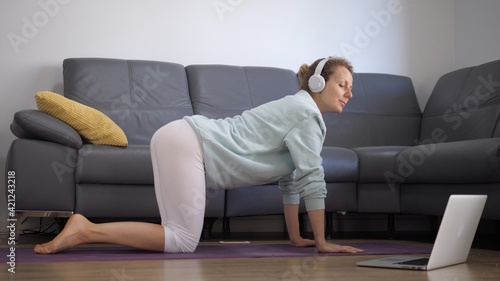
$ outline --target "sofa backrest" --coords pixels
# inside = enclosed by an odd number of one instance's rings
[[[220,118],[231,117],[240,114],[244,111],[260,105],[283,97],[287,95],[294,95],[298,90],[298,82],[296,74],[291,70],[269,67],[254,67],[222,65],[190,65],[186,67],[189,84],[189,88],[194,111],[195,114],[203,115],[210,118]]]
[[[352,147],[386,145],[413,145],[418,142],[421,112],[417,102],[412,82],[408,77],[384,74],[373,74],[363,73],[354,75],[353,97],[342,114],[324,114],[327,127],[327,137],[325,141],[326,146]],[[221,118],[233,116],[258,105],[289,95],[295,94],[298,90],[297,74],[290,70],[267,67],[248,67],[221,65],[191,65],[186,67],[194,113],[199,114],[212,118]]]
[[[111,118],[124,130],[130,144],[149,144],[151,137],[157,129],[169,122],[187,115],[198,114],[213,118],[231,117],[242,113],[243,111],[297,92],[299,87],[296,73],[292,70],[270,67],[259,67],[220,65],[190,65],[185,67],[179,64],[165,62],[93,58],[70,58],[63,62],[64,86],[64,96],[100,110]],[[353,147],[390,145],[413,145],[418,141],[421,115],[411,79],[407,77],[387,74],[355,73],[354,77],[353,96],[341,114],[328,113],[323,116],[328,129],[325,146]]]
[[[71,58],[63,61],[64,96],[99,110],[108,116],[122,128],[127,136],[129,144],[149,144],[151,138],[155,131],[168,122],[193,114],[186,75],[184,66],[173,63],[153,61],[129,60],[94,58]]]
[[[387,74],[363,73],[354,73],[353,78],[353,96],[347,104],[342,113],[330,113],[324,114],[324,119],[327,126],[327,137],[325,141],[325,146],[335,146],[349,148],[357,147],[391,145],[400,146],[411,146],[418,142],[421,116],[421,111],[417,101],[412,81],[409,77]]]
[[[500,60],[498,60],[476,66],[459,69],[443,75],[437,82],[427,103],[423,114],[421,130],[421,143],[427,143],[446,142],[496,137],[500,137]]]

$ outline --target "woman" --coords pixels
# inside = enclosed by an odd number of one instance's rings
[[[291,244],[295,246],[316,246],[319,252],[342,252],[359,253],[361,249],[328,243],[324,236],[324,199],[326,195],[326,187],[320,154],[327,129],[320,114],[328,112],[340,113],[352,96],[353,70],[349,62],[341,58],[326,58],[317,60],[310,66],[302,65],[299,71],[300,91],[294,95],[264,104],[232,118],[214,120],[199,116],[190,116],[170,123],[161,128],[154,134],[151,143],[155,190],[162,221],[162,225],[139,222],[124,222],[93,224],[81,215],[73,215],[68,221],[63,231],[51,242],[36,246],[34,251],[43,254],[54,253],[83,243],[113,243],[147,250],[169,252],[193,252],[198,244],[203,225],[206,184],[214,188],[233,188],[278,181],[283,198],[285,219]],[[314,235],[314,240],[302,238],[299,231],[299,199],[304,200]]]

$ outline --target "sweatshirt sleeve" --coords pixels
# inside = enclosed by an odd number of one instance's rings
[[[295,167],[295,171],[292,175],[285,177],[280,181],[280,189],[283,195],[283,202],[286,204],[297,204],[300,196],[304,201],[307,210],[325,209],[325,205],[324,198],[326,198],[326,184],[324,178],[324,172],[322,164],[322,159],[320,155],[322,149],[326,131],[324,128],[321,117],[313,115],[299,123],[287,134],[284,140],[284,144],[290,152]]]

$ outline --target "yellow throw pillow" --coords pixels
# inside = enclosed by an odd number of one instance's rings
[[[69,99],[61,95],[47,91],[42,91],[35,94],[36,104],[39,110],[58,118],[72,127],[85,139],[94,144],[120,146],[128,146],[128,141],[126,136],[121,128],[107,116],[98,110]]]

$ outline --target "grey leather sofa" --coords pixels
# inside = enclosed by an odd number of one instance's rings
[[[129,142],[127,148],[86,144],[75,130],[60,120],[33,109],[19,111],[14,115],[11,130],[18,138],[11,144],[5,169],[17,171],[16,204],[18,217],[41,216],[68,216],[73,213],[80,213],[92,218],[159,218],[153,186],[153,174],[150,158],[149,141],[154,132],[164,124],[187,115],[199,114],[214,118],[233,116],[258,105],[295,93],[298,88],[297,74],[290,70],[268,67],[247,67],[224,65],[182,65],[168,62],[90,58],[70,58],[63,62],[64,96],[100,110],[111,118],[124,130]],[[449,195],[455,193],[489,194],[483,219],[500,220],[500,174],[499,159],[500,137],[500,60],[481,65],[457,70],[442,76],[437,83],[423,113],[419,108],[411,79],[403,76],[371,73],[355,73],[353,96],[342,114],[324,114],[328,131],[322,154],[328,193],[326,208],[328,214],[339,211],[368,213],[442,215]],[[229,232],[229,219],[233,217],[278,214],[284,213],[280,194],[275,182],[265,185],[226,190],[218,190],[207,187],[206,214],[206,229],[208,234],[214,220],[224,219],[224,231]]]

